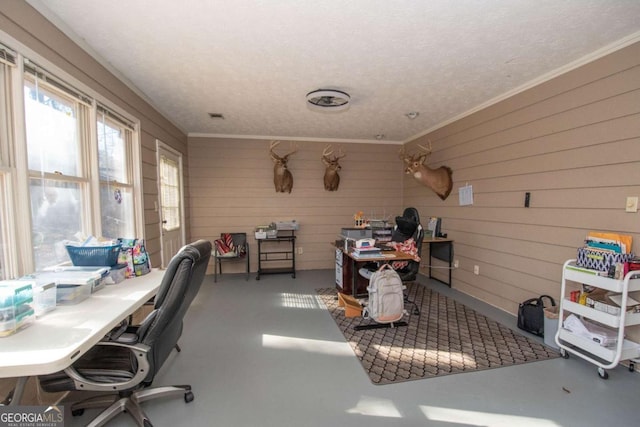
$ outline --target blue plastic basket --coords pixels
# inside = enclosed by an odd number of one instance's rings
[[[79,246],[65,245],[70,258],[74,266],[106,266],[110,267],[117,264],[121,246],[121,244],[114,244],[116,245],[104,246]]]

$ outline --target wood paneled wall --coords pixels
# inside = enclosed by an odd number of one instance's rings
[[[330,245],[335,241],[342,227],[353,227],[353,215],[360,210],[368,215],[396,217],[402,211],[402,163],[398,157],[399,146],[387,144],[341,144],[346,156],[341,161],[341,181],[338,191],[331,192],[324,190],[323,177],[325,168],[321,161],[321,155],[326,143],[310,141],[293,142],[300,150],[290,157],[289,166],[294,178],[292,193],[276,193],[273,182],[273,161],[269,158],[269,140],[247,140],[189,137],[189,155],[191,230],[192,236],[214,240],[223,232],[246,232],[249,236],[252,270],[257,270],[257,245],[253,234],[256,226],[276,221],[294,219],[300,223],[296,244],[304,252],[296,257],[298,270],[329,269],[334,267],[335,255]],[[291,141],[282,141],[276,152],[281,155],[291,150]],[[242,271],[242,263],[226,263],[223,271]]]
[[[432,166],[447,165],[453,169],[454,189],[447,201],[441,201],[412,181],[404,181],[404,202],[418,206],[422,216],[439,216],[443,218],[443,229],[455,242],[455,258],[459,260],[459,268],[453,271],[453,287],[515,315],[519,301],[542,294],[560,298],[561,268],[565,260],[575,256],[589,230],[607,231],[633,235],[636,254],[640,249],[640,213],[625,213],[626,196],[640,196],[640,43],[636,43],[434,131],[409,143],[406,148],[431,140],[433,145]],[[468,183],[473,186],[474,206],[459,206],[458,189]],[[524,208],[525,192],[531,193],[530,208]],[[474,265],[479,266],[479,275],[474,275]]]

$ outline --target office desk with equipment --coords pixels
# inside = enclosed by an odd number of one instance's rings
[[[368,294],[366,289],[368,285],[369,281],[358,273],[358,264],[364,264],[370,262],[389,262],[409,260],[413,259],[411,255],[397,251],[388,251],[383,252],[378,256],[371,256],[359,257],[350,250],[345,251],[344,248],[336,247],[336,287],[340,292],[357,297],[367,296]]]
[[[149,274],[127,280],[121,283],[107,286],[80,303],[73,305],[62,305],[37,320],[31,325],[13,335],[1,339],[2,350],[0,354],[0,378],[10,378],[17,377],[17,381],[11,405],[19,405],[28,377],[52,373],[65,369],[102,339],[108,332],[155,295],[161,283],[165,271],[154,269]]]
[[[453,255],[453,239],[441,238],[426,238],[423,240],[423,244],[429,244],[429,258],[428,277],[445,284],[450,287],[452,283]],[[432,275],[433,261],[434,258],[448,263],[448,283]]]

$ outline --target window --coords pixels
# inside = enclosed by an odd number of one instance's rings
[[[144,222],[142,217],[141,186],[139,137],[134,122],[103,98],[99,101],[82,89],[83,85],[68,77],[64,78],[0,44],[0,279],[12,279],[37,270],[70,262],[65,246],[66,240],[77,241],[91,235],[99,237],[142,237]]]
[[[180,227],[180,192],[179,165],[173,160],[163,155],[160,158],[160,182],[162,206],[163,229],[167,231],[171,231]]]
[[[0,174],[0,254],[0,281],[10,277],[9,271],[11,266],[8,256],[10,255],[9,246],[7,239],[7,231],[9,228],[8,214],[10,206],[7,202],[6,198],[7,192],[7,186],[6,179],[8,178],[8,174],[3,170]]]
[[[88,230],[88,219],[84,213],[89,210],[89,180],[85,173],[87,160],[83,155],[82,145],[87,143],[89,107],[84,99],[80,99],[75,92],[68,90],[53,78],[30,66],[25,68],[24,93],[25,118],[32,228],[32,240],[35,268],[39,269],[68,261],[64,241],[81,239]]]
[[[103,236],[113,238],[122,237],[135,238],[135,225],[132,170],[132,149],[133,125],[129,123],[104,107],[98,106],[97,131],[100,190],[101,222]]]
[[[0,44],[0,279],[9,279],[14,268],[11,262],[11,233],[15,228],[13,218],[11,214],[12,205],[10,201],[11,176],[14,171],[14,163],[11,157],[12,123],[11,110],[12,106],[11,85],[11,75],[15,68],[15,52]]]
[[[136,227],[134,203],[134,184],[132,176],[134,125],[106,107],[95,103],[93,99],[29,61],[25,61],[24,86],[24,102],[26,133],[26,146],[31,214],[31,237],[35,270],[70,261],[63,243],[68,240],[79,241],[90,235],[111,238],[136,236]],[[91,123],[91,116],[95,117],[95,128]],[[97,165],[97,170],[92,170],[91,165]]]

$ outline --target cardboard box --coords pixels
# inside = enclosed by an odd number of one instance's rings
[[[614,293],[608,292],[602,289],[597,289],[587,294],[586,305],[600,311],[615,315],[620,315],[621,311],[621,308],[608,297],[618,295]],[[640,305],[636,304],[628,304],[627,309],[627,313],[632,313],[640,311]]]
[[[153,311],[154,307],[153,303],[145,304],[138,309],[131,315],[130,324],[134,326],[140,325],[145,318]]]
[[[342,293],[338,293],[338,305],[345,308],[345,317],[351,318],[352,317],[362,317],[362,307],[360,303],[352,296]]]

